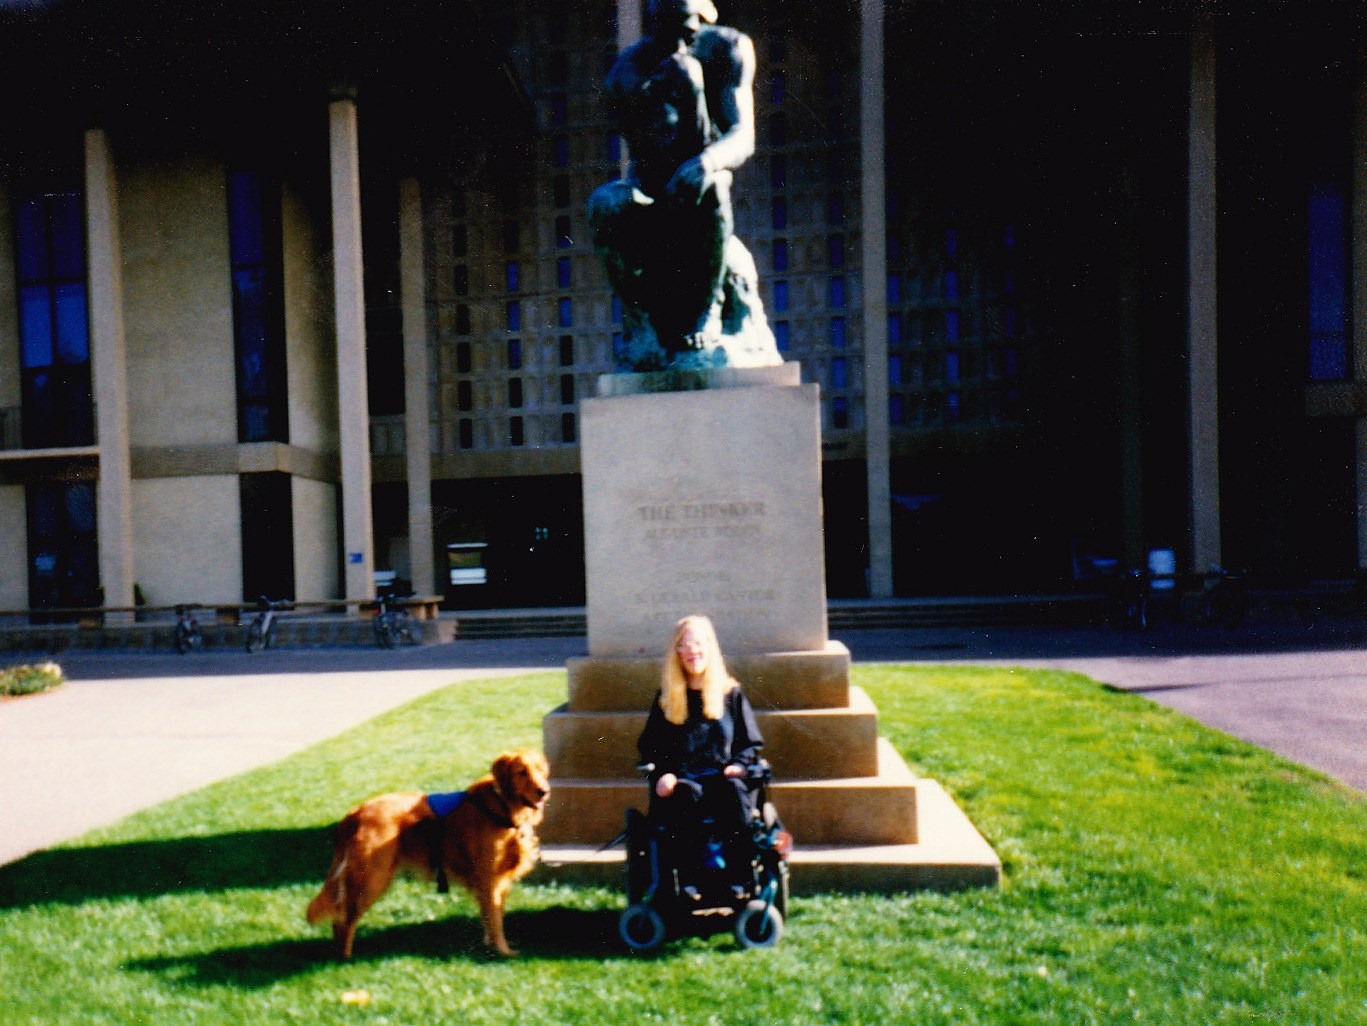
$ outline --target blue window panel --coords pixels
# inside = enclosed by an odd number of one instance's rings
[[[558,310],[559,326],[563,328],[573,327],[573,300],[569,297],[561,297],[558,302]]]
[[[889,422],[894,425],[900,425],[905,423],[905,399],[903,395],[895,393],[889,395]]]
[[[772,114],[769,120],[769,142],[772,147],[784,147],[787,142],[787,118],[782,112]]]
[[[888,359],[888,376],[890,385],[898,385],[902,384],[903,372],[902,356],[898,355],[890,355]]]
[[[562,135],[554,138],[552,146],[553,162],[555,167],[565,167],[569,164],[570,156],[570,146],[568,137]]]
[[[261,176],[257,173],[248,171],[234,171],[229,176],[229,203],[231,260],[235,264],[259,264],[265,260],[264,232],[264,217]]]
[[[556,248],[569,248],[573,243],[571,232],[571,218],[567,215],[559,215],[555,221]]]
[[[1350,260],[1348,203],[1345,190],[1335,185],[1321,185],[1311,188],[1308,206],[1308,254],[1309,376],[1312,381],[1341,381],[1350,378]]]
[[[783,103],[786,97],[786,75],[781,69],[773,72],[771,78],[770,99],[773,104],[779,104]]]
[[[829,327],[829,336],[831,348],[837,350],[844,350],[847,344],[846,321],[844,317],[836,317],[831,319]]]
[[[557,287],[564,289],[572,288],[572,263],[570,257],[559,257],[556,264],[557,272]]]
[[[942,284],[943,297],[947,300],[956,300],[959,296],[959,284],[957,271],[952,269],[948,269],[943,273]]]
[[[788,321],[779,321],[774,324],[773,328],[777,347],[779,351],[787,351],[790,347],[790,326]]]
[[[618,163],[622,158],[622,143],[621,136],[615,132],[608,135],[606,142],[606,155],[609,162]]]
[[[848,387],[847,365],[845,358],[837,358],[832,360],[831,367],[831,388],[842,390]]]
[[[956,423],[961,419],[961,395],[957,392],[951,392],[946,395],[945,402],[945,418],[947,422]]]
[[[520,302],[516,301],[511,301],[506,304],[505,311],[505,322],[506,330],[511,331],[520,331],[522,322],[522,314]]]
[[[520,265],[516,262],[508,262],[505,267],[505,273],[506,291],[512,293],[520,291]]]
[[[887,286],[886,301],[891,304],[900,304],[902,301],[902,279],[900,274],[896,273],[890,273],[887,277]]]
[[[514,338],[507,341],[506,352],[506,356],[508,369],[521,369],[523,361],[521,339]]]
[[[49,288],[45,286],[25,286],[20,289],[19,303],[22,344],[22,365],[26,368],[39,368],[53,366],[55,353]]]
[[[787,158],[783,156],[775,156],[770,159],[770,187],[777,190],[786,189],[788,165]]]
[[[945,327],[946,339],[951,342],[955,342],[959,340],[960,336],[960,313],[956,310],[947,310],[945,313]]]
[[[620,297],[613,295],[611,302],[611,322],[619,325],[622,321],[622,306]]]
[[[54,277],[71,279],[85,277],[84,213],[82,195],[75,193],[63,193],[48,198],[50,213],[52,270]]]
[[[773,303],[775,312],[780,313],[786,312],[789,307],[789,283],[786,280],[773,282]]]
[[[89,354],[86,288],[84,284],[59,284],[54,289],[54,300],[56,319],[56,339],[57,355],[60,363],[73,364],[88,362]]]
[[[45,210],[39,199],[26,200],[19,206],[16,218],[19,278],[21,282],[39,281],[49,277],[49,257]]]
[[[846,429],[849,425],[849,401],[843,397],[837,397],[832,400],[831,405],[832,426],[837,429]]]
[[[828,288],[828,306],[842,309],[846,304],[846,279],[842,276],[835,276],[829,279]]]
[[[771,219],[771,225],[774,230],[787,230],[788,210],[786,197],[775,197],[772,202]]]
[[[828,265],[832,268],[842,268],[845,264],[845,235],[836,233],[827,238],[827,255]]]
[[[771,254],[772,269],[776,272],[786,272],[788,268],[788,244],[787,239],[773,239]]]
[[[951,384],[957,384],[960,380],[960,357],[958,352],[950,351],[945,353],[945,381]]]
[[[839,225],[844,223],[845,217],[845,205],[843,193],[836,192],[829,194],[827,202],[827,223],[833,225]]]
[[[946,229],[944,244],[944,253],[946,258],[952,260],[957,259],[958,255],[958,234],[957,229]]]
[[[893,312],[888,315],[887,320],[887,344],[890,346],[900,346],[903,342],[903,319],[901,313]]]
[[[232,271],[232,277],[236,302],[235,309],[238,337],[244,347],[259,347],[264,345],[266,336],[266,290],[264,269],[257,267]]]

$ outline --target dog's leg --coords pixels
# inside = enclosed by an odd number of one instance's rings
[[[503,880],[481,881],[476,893],[480,908],[484,932],[484,943],[501,955],[510,957],[516,955],[517,951],[508,944],[504,931],[504,905],[509,886]]]

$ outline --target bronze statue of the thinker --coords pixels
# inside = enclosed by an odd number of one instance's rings
[[[730,192],[734,172],[753,154],[755,145],[753,94],[755,55],[751,39],[735,29],[716,25],[717,11],[711,0],[648,0],[645,38],[621,51],[606,80],[606,96],[629,147],[632,163],[628,177],[598,187],[589,203],[594,242],[623,306],[623,342],[614,356],[618,371],[639,371],[726,366],[765,366],[781,363],[759,296],[754,258],[734,234]]]

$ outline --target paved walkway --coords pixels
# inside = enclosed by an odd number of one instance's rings
[[[233,650],[192,655],[72,652],[61,657],[69,685],[48,694],[0,704],[0,864],[72,837],[150,805],[286,756],[452,681],[564,666],[567,659],[584,653],[583,637],[496,641],[469,640],[390,652],[361,648],[276,650],[251,656]],[[857,662],[974,662],[1069,668],[1144,695],[1367,791],[1367,624],[1293,625],[1229,631],[1155,631],[1141,635],[1110,631],[1009,628],[852,631],[842,637]]]

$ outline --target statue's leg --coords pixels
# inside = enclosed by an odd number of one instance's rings
[[[672,351],[702,349],[717,342],[721,334],[721,315],[726,274],[726,244],[731,235],[731,213],[728,178],[707,189],[698,203],[671,202],[661,213],[662,240],[656,253],[652,254],[652,272],[658,274],[659,288],[650,308],[663,344]]]
[[[617,180],[602,185],[591,195],[589,203],[589,218],[593,244],[603,263],[613,289],[625,305],[642,307],[648,304],[649,285],[647,273],[649,228],[647,215],[651,208],[640,202],[640,193],[628,182]]]

